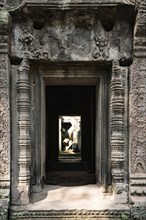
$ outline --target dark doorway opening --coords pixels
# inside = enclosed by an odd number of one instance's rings
[[[46,183],[51,184],[76,184],[82,184],[95,183],[95,120],[95,102],[96,86],[46,86]],[[67,159],[62,159],[60,154],[59,147],[59,128],[60,130],[59,120],[62,117],[69,117],[73,119],[80,116],[81,122],[80,126],[81,136],[81,143],[78,160],[73,157],[74,156],[67,155]],[[66,127],[69,126],[69,121],[67,125],[67,123],[62,126]]]

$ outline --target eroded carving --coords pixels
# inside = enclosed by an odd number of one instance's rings
[[[1,220],[7,220],[8,218],[8,208],[6,204],[2,205],[0,205],[0,214]]]
[[[131,211],[131,216],[133,220],[145,220],[146,218],[146,209],[143,207],[135,207],[137,208],[133,208]]]
[[[131,72],[130,77],[130,108],[130,172],[130,189],[132,201],[137,204],[140,203],[145,205],[146,187],[146,147],[145,149],[146,143],[146,85],[146,64],[145,60],[146,56],[146,40],[145,36],[146,30],[146,1],[141,1],[138,12],[136,20],[134,40],[134,60],[132,65],[130,69]],[[146,219],[138,214],[138,218],[135,214],[134,219]]]
[[[146,87],[145,89],[146,81],[146,67],[145,60],[143,59],[136,58],[131,68],[131,88],[130,109],[130,116],[131,128],[130,126],[131,133],[130,140],[131,145],[130,156],[131,160],[130,164],[131,176],[131,192],[132,198],[134,202],[138,202],[139,201],[138,196],[141,196],[141,203],[145,203],[146,187],[146,152],[145,148],[146,144],[146,94]]]
[[[95,37],[95,44],[93,52],[93,55],[94,59],[100,59],[98,58],[103,59],[108,59],[109,55],[108,40],[102,37]]]
[[[24,34],[20,36],[18,40],[20,44],[21,50],[24,51],[32,51],[34,47],[34,38],[33,34],[34,32],[32,28],[32,24],[28,22],[24,22],[20,24],[21,29],[23,33]]]
[[[34,40],[31,35],[28,34],[28,35],[20,37],[19,40],[22,46],[22,50],[27,50],[30,51],[28,50],[32,51],[33,49],[33,44]]]
[[[22,21],[13,26],[13,42],[12,51],[12,56],[18,57],[24,59],[26,51],[30,59],[35,59],[60,60],[71,60],[75,61],[80,60],[84,61],[87,60],[103,60],[117,60],[122,58],[122,60],[126,59],[131,59],[132,35],[132,31],[130,25],[128,21],[124,21],[121,23],[115,22],[115,26],[112,30],[107,32],[102,25],[100,20],[94,12],[90,13],[82,13],[77,10],[73,12],[63,12],[65,13],[56,12],[55,16],[49,13],[48,17],[41,18],[40,22],[35,18],[33,22],[30,18],[22,25]],[[123,27],[126,31],[125,34],[120,31]],[[41,23],[43,19],[48,21]],[[36,26],[39,27],[36,30]],[[121,39],[121,33],[123,37]]]
[[[7,55],[4,55],[0,54],[0,162],[0,185],[4,187],[6,183],[7,182],[4,182],[8,180],[9,168],[9,156],[8,152],[9,146],[9,107],[8,88],[8,84],[7,65]]]
[[[143,1],[139,2],[138,14],[137,15],[136,20],[134,40],[134,53],[135,57],[142,57],[140,58],[146,57],[146,36],[145,38],[146,32],[146,5],[145,0],[141,0]]]
[[[146,91],[145,87],[146,83],[146,66],[145,61],[141,62],[141,61],[142,60],[136,59],[131,68],[131,97],[131,148],[131,173],[140,172],[146,173],[146,153],[145,149],[146,143],[146,129],[145,131],[146,123]],[[141,164],[141,169],[137,169],[140,168],[140,167]]]
[[[35,211],[12,211],[11,216],[12,219],[23,218],[29,218],[32,216],[36,218],[54,218],[55,216],[56,220],[58,218],[70,219],[68,218],[75,219],[83,219],[87,218],[89,219],[108,218],[115,218],[120,219],[122,215],[122,213],[125,213],[125,216],[127,216],[127,218],[130,218],[130,210],[106,210],[102,211],[90,210],[57,210],[41,211],[37,211],[33,210]]]

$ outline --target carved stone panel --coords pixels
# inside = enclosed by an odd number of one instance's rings
[[[139,59],[135,59],[133,64],[131,68],[131,104],[130,102],[131,110],[130,118],[131,130],[131,148],[132,146],[131,153],[131,164],[130,169],[131,167],[131,173],[140,173],[145,174],[146,172],[146,157],[145,153],[146,139],[146,129],[145,131],[146,125],[146,74],[146,66],[144,58],[142,63],[141,61],[143,60]]]
[[[110,31],[106,31],[105,23],[104,19],[103,19],[105,15],[100,15],[103,16],[102,20],[98,12],[94,12],[88,13],[83,11],[76,10],[72,11],[63,11],[65,12],[57,11],[54,14],[52,11],[48,11],[48,13],[38,14],[38,17],[28,18],[22,21],[14,22],[13,26],[12,43],[12,52],[11,56],[14,57],[24,58],[26,54],[32,60],[40,60],[63,61],[99,61],[120,60],[127,59],[131,60],[132,50],[132,29],[130,25],[129,19],[122,18],[123,20],[121,23],[120,19],[115,17]],[[122,31],[124,28],[125,32]],[[30,12],[30,17],[32,16]],[[111,13],[115,13],[114,11]],[[121,16],[123,16],[121,12]]]
[[[139,201],[138,197],[141,196],[141,201],[139,202],[145,202],[146,190],[146,148],[145,150],[146,142],[146,66],[145,59],[135,59],[133,64],[131,68],[131,85],[130,106],[130,159],[130,166],[131,188],[131,196],[133,197],[134,201],[138,199]]]
[[[8,54],[9,42],[8,38],[9,32],[9,14],[8,12],[4,10],[0,10],[0,215],[1,219],[7,219],[8,217],[9,194],[10,190],[10,106],[9,101],[10,99],[9,94],[10,88],[9,81],[10,83],[9,77],[10,73],[8,72],[10,71],[9,66],[9,59]],[[0,3],[0,7],[4,6]]]
[[[7,187],[5,186],[9,185],[9,180],[10,176],[9,172],[10,150],[10,141],[9,143],[10,136],[10,132],[9,109],[9,81],[7,65],[8,65],[8,59],[7,55],[0,54],[0,162],[0,186],[3,187]]]
[[[9,99],[9,59],[7,54],[8,50],[8,41],[9,21],[9,16],[8,12],[1,10],[0,13],[0,187],[8,187],[10,183],[10,115],[9,108],[10,110]]]
[[[137,16],[134,35],[134,58],[133,63],[130,69],[130,127],[130,181],[131,201],[136,204],[140,204],[145,205],[146,203],[146,1],[141,1]]]

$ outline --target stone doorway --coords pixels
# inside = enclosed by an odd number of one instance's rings
[[[46,182],[52,184],[50,183],[63,184],[76,184],[95,183],[95,124],[96,120],[95,115],[95,104],[96,86],[47,86],[46,89]],[[61,146],[63,150],[59,150],[59,121],[64,117],[67,121],[67,117],[73,121],[67,123],[63,123],[62,128],[64,131],[63,135],[64,137],[64,146]],[[73,123],[75,127],[79,126],[77,121],[80,118],[81,127],[77,130],[72,131]],[[77,142],[77,138],[81,140],[80,146]]]
[[[111,167],[109,166],[110,154],[108,135],[108,116],[109,112],[108,103],[108,82],[110,75],[110,65],[105,66],[92,63],[70,63],[42,64],[32,65],[31,84],[31,106],[32,112],[31,112],[34,122],[31,127],[32,141],[32,145],[38,147],[32,148],[32,153],[33,157],[32,164],[32,181],[35,185],[36,182],[41,183],[44,179],[46,184],[54,183],[56,175],[59,182],[56,183],[61,185],[61,181],[66,175],[73,180],[76,178],[70,174],[75,174],[78,177],[85,177],[83,178],[78,178],[74,181],[74,185],[79,185],[83,183],[96,183],[104,185],[106,188],[111,182]],[[81,122],[84,127],[82,137],[82,159],[76,163],[64,163],[58,161],[58,144],[59,140],[58,133],[59,116],[68,116],[81,116]],[[70,98],[65,94],[69,92],[72,97],[75,91],[76,95],[73,101],[76,104],[76,97],[78,97],[77,105],[79,106],[77,109],[74,105],[71,109],[71,103],[67,101]],[[61,89],[62,91],[62,97],[66,96],[65,104],[61,104],[61,98]],[[56,146],[51,152],[52,148],[48,148],[48,144]],[[50,143],[52,136],[55,141]],[[56,115],[52,118],[52,112]],[[48,133],[51,133],[50,137],[48,139]],[[52,98],[53,91],[54,89],[54,98]],[[58,175],[60,175],[60,179],[59,181]],[[54,126],[52,131],[52,125]]]

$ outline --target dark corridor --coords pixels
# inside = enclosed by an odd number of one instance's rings
[[[46,176],[47,181],[51,180],[52,178],[50,174],[56,172],[60,175],[66,173],[71,173],[76,175],[79,172],[83,172],[83,175],[91,173],[93,174],[95,170],[95,163],[94,159],[95,149],[95,97],[96,86],[47,86],[46,89]],[[81,161],[75,161],[71,160],[69,161],[59,161],[58,158],[59,149],[58,147],[59,141],[59,137],[58,133],[59,129],[58,124],[58,119],[60,115],[65,115],[72,116],[77,115],[81,116],[82,121],[81,126],[82,131],[81,136]],[[95,179],[90,177],[88,178]]]

